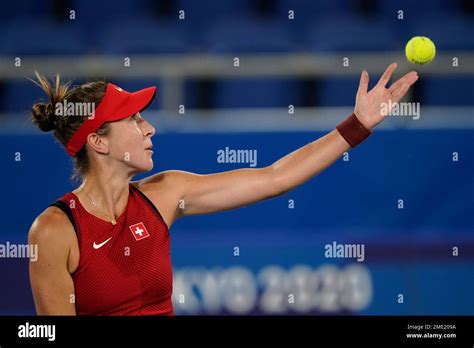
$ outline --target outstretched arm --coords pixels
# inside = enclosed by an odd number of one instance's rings
[[[277,194],[284,193],[305,182],[331,165],[349,149],[350,145],[337,129],[328,134],[282,158],[271,166],[272,180],[276,188]],[[395,63],[388,67],[374,88],[368,93],[369,76],[367,72],[363,70],[356,98],[354,114],[367,130],[371,130],[385,118],[388,114],[383,114],[382,110],[389,110],[381,105],[392,103],[397,103],[406,93],[418,78],[417,73],[413,71],[396,81],[390,88],[385,88],[397,66]]]
[[[300,185],[321,172],[337,160],[342,154],[350,149],[350,145],[346,139],[339,130],[334,130],[315,141],[306,145],[287,155],[267,167],[256,169],[241,169],[206,175],[201,175],[180,171],[170,171],[157,174],[142,181],[141,185],[167,182],[172,187],[176,187],[177,192],[175,196],[181,203],[177,208],[175,216],[171,220],[183,215],[203,214],[236,208],[260,201],[268,198],[280,195]],[[382,113],[384,103],[392,105],[401,99],[418,78],[417,73],[413,71],[405,75],[394,83],[387,89],[386,86],[396,68],[395,62],[389,66],[373,89],[368,91],[369,76],[366,70],[362,73],[356,99],[354,113],[358,120],[367,130],[371,130],[388,115]]]

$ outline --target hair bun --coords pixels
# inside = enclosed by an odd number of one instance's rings
[[[33,122],[44,132],[48,132],[57,128],[57,117],[55,116],[54,109],[51,103],[46,103],[40,102],[33,105],[32,110]]]

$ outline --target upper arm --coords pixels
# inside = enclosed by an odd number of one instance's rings
[[[37,314],[42,315],[76,315],[74,300],[74,284],[68,268],[68,260],[70,251],[73,228],[66,216],[55,208],[49,208],[35,220],[30,229],[28,237],[29,244],[37,245],[38,251],[38,256],[36,261],[30,260],[29,273],[30,271],[30,280]]]
[[[203,214],[232,209],[260,201],[277,195],[271,166],[263,168],[247,168],[218,173],[202,175],[183,171],[170,171],[159,173],[154,176],[143,180],[142,185],[149,186],[158,183],[162,188],[167,187],[174,192],[171,196],[173,200],[173,206],[175,218],[186,215]],[[151,187],[150,191],[152,196],[154,191],[161,190],[157,187]]]

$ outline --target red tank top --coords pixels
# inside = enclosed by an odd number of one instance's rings
[[[72,275],[75,289],[75,302],[77,315],[173,315],[172,294],[172,271],[170,253],[170,238],[167,226],[154,204],[139,190],[130,184],[129,197],[126,209],[118,218],[116,225],[98,218],[86,211],[75,194],[70,192],[51,205],[59,207],[66,213],[73,224],[79,241],[80,257],[78,268]]]

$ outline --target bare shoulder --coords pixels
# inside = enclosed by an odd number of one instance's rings
[[[168,171],[163,171],[150,176],[138,181],[132,182],[132,184],[139,188],[143,189],[150,185],[158,186],[181,182],[189,181],[194,174],[189,172],[177,170],[166,170]]]
[[[169,228],[180,215],[180,204],[187,186],[190,182],[193,174],[188,172],[175,170],[168,170],[153,175],[138,181],[132,182],[132,185],[142,191],[160,212]]]
[[[146,194],[152,197],[156,195],[162,196],[163,194],[174,197],[182,195],[186,186],[191,183],[193,178],[196,174],[184,171],[174,170],[169,170],[160,172],[138,181],[132,182],[132,184]]]
[[[36,218],[31,227],[28,238],[30,244],[37,245],[38,255],[36,261],[29,263],[29,268],[30,282],[35,303],[36,310],[39,315],[72,315],[76,314],[75,305],[69,300],[74,293],[74,283],[71,275],[77,268],[79,257],[77,242],[77,238],[75,234],[74,229],[66,214],[56,207],[48,207]]]
[[[60,253],[64,252],[67,256],[71,243],[76,237],[74,229],[66,214],[56,207],[48,207],[35,219],[30,229],[28,237],[29,243],[39,245],[44,250],[55,250]]]

